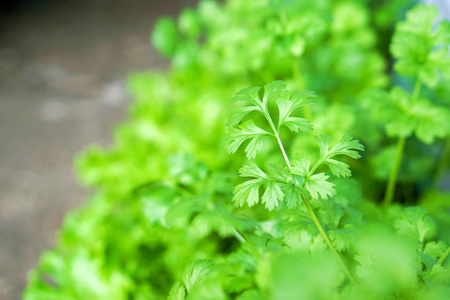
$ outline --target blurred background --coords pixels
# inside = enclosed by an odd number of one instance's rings
[[[40,253],[55,244],[57,231],[66,212],[82,205],[87,201],[90,192],[77,183],[72,167],[73,157],[91,143],[108,146],[112,137],[112,129],[126,118],[128,105],[131,100],[126,89],[126,77],[130,72],[148,69],[165,69],[169,64],[150,46],[149,37],[155,21],[158,17],[166,15],[176,16],[184,7],[195,7],[197,0],[0,0],[0,300],[19,299],[26,282],[26,272],[37,264]],[[450,0],[429,0],[424,2],[435,2],[445,17],[450,18]]]
[[[89,192],[77,184],[72,165],[74,156],[89,144],[96,143],[107,146],[110,142],[112,128],[126,118],[127,105],[130,100],[126,90],[126,77],[129,72],[153,68],[165,68],[168,62],[162,59],[150,45],[149,36],[156,18],[165,15],[177,15],[183,7],[194,7],[197,1],[188,0],[155,1],[147,0],[0,0],[0,300],[19,299],[26,282],[27,271],[37,264],[40,252],[54,245],[57,231],[66,212],[85,203]]]

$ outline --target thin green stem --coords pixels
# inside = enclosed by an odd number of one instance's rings
[[[289,168],[291,168],[291,165],[286,153],[283,146],[278,134],[276,134],[276,138],[278,142],[280,148],[286,163]]]
[[[450,161],[450,137],[449,137],[446,142],[444,149],[444,151],[437,165],[437,168],[434,175],[432,188],[436,190],[438,189],[444,175],[446,169],[449,165]]]
[[[402,160],[404,148],[406,137],[400,137],[397,142],[396,157],[395,155],[394,164],[392,167],[389,179],[386,188],[385,195],[383,203],[385,207],[386,207],[392,203],[393,197],[395,192],[395,188],[397,180],[399,168]],[[410,101],[410,104],[414,104],[417,100],[420,94],[421,86],[421,80],[417,77],[414,87]]]
[[[332,244],[326,232],[322,226],[315,213],[308,201],[307,198],[302,195],[302,198],[313,221],[323,238],[330,249],[335,255],[337,257],[340,264],[346,275],[354,285],[355,284],[357,283],[347,268],[341,257],[337,251]]]
[[[347,268],[345,264],[337,251],[331,242],[325,230],[318,219],[307,198],[302,194],[302,199],[305,204],[310,215],[315,225],[319,231],[327,245],[337,258],[344,272],[349,279],[352,283],[356,284],[355,280]],[[272,120],[268,114],[265,116],[269,124],[273,131],[275,136],[286,163],[289,168],[292,168],[290,162],[275,126]],[[297,178],[291,173],[295,183],[299,185]]]
[[[393,197],[395,191],[395,187],[397,179],[398,173],[402,159],[405,142],[406,138],[401,136],[398,140],[397,144],[396,153],[394,160],[394,164],[392,167],[388,183],[386,189],[384,201],[384,205],[387,206],[392,203]]]
[[[313,166],[308,173],[306,177],[307,177],[308,180],[312,175],[313,175],[315,171],[323,162],[322,158],[321,160],[320,158]]]
[[[445,253],[441,256],[437,262],[440,265],[442,265],[445,260],[449,255],[450,253],[450,247],[448,247]]]
[[[247,243],[246,239],[233,227],[232,230],[235,237],[242,243]]]
[[[411,104],[414,104],[418,98],[418,97],[420,93],[421,87],[421,83],[420,79],[417,79],[414,87],[411,99]]]
[[[276,138],[281,151],[285,160],[285,161],[289,168],[291,168],[291,165],[289,160],[282,143],[277,129],[276,129],[275,125],[272,120],[267,110],[265,108],[264,113],[265,111],[264,115],[270,126],[274,134],[275,138]]]

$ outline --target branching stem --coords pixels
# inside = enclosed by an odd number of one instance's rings
[[[307,198],[302,194],[302,199],[305,204],[310,215],[315,225],[319,231],[322,237],[327,245],[337,258],[344,272],[349,279],[353,284],[357,284],[355,280],[349,271],[341,257],[333,245],[325,230],[316,215]],[[290,162],[278,133],[274,124],[267,110],[266,109],[264,115],[269,124],[273,131],[285,161],[289,169],[291,168]],[[294,174],[290,171],[291,174],[296,185],[300,185],[298,181]]]
[[[306,177],[307,177],[308,180],[312,175],[313,175],[315,171],[323,162],[322,158],[321,160],[320,158],[313,166],[308,173]]]
[[[275,126],[270,116],[269,112],[265,109],[264,110],[264,116],[268,122],[274,134],[274,136],[277,140],[279,146],[285,160],[285,161],[289,168],[291,168],[291,165],[284,148],[280,138],[279,135],[278,131]]]

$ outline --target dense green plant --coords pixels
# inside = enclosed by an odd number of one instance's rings
[[[429,7],[419,6],[408,12],[406,21],[400,22],[393,37],[391,47],[393,55],[396,60],[394,67],[399,74],[412,77],[415,81],[413,90],[410,95],[402,88],[398,86],[391,89],[389,93],[378,90],[368,92],[368,99],[367,103],[374,118],[384,123],[388,136],[398,137],[395,158],[386,191],[384,201],[387,206],[392,202],[396,180],[403,154],[406,139],[414,133],[419,140],[430,145],[436,138],[444,138],[449,136],[450,128],[450,112],[447,106],[433,103],[432,99],[420,98],[422,85],[432,89],[438,85],[441,79],[450,79],[450,58],[448,54],[448,47],[450,40],[448,22],[440,22],[437,28],[433,30],[433,26],[438,13],[436,7]],[[439,175],[435,180],[439,180]]]
[[[116,131],[115,142],[109,150],[91,146],[76,162],[82,181],[97,191],[85,207],[66,216],[56,248],[45,252],[38,267],[30,272],[24,299],[409,299],[447,299],[450,295],[450,194],[444,180],[450,158],[449,59],[450,24],[446,21],[436,22],[438,11],[432,6],[418,5],[410,10],[402,22],[405,10],[413,5],[407,1],[320,1],[230,0],[223,3],[207,0],[200,2],[197,9],[186,9],[175,22],[168,18],[159,19],[151,40],[162,54],[171,58],[172,65],[168,73],[146,72],[130,75],[129,86],[135,100],[130,109],[131,118]],[[394,71],[388,68],[393,57]]]
[[[315,172],[322,165],[327,165],[336,177],[348,177],[351,173],[348,165],[335,159],[339,154],[355,158],[361,157],[355,150],[363,150],[362,145],[357,141],[344,136],[337,144],[331,147],[331,137],[323,135],[315,138],[320,149],[320,154],[315,164],[311,165],[310,159],[299,154],[296,161],[290,162],[280,137],[280,131],[283,126],[294,132],[310,132],[312,128],[311,124],[304,118],[291,116],[298,108],[310,104],[308,100],[313,94],[309,92],[299,93],[288,93],[284,91],[285,86],[280,82],[274,82],[264,86],[262,100],[259,96],[261,89],[253,88],[242,90],[233,100],[247,103],[247,105],[236,112],[227,124],[235,126],[241,122],[243,117],[253,111],[259,112],[263,116],[270,127],[270,132],[262,129],[250,120],[238,128],[234,128],[227,139],[229,144],[228,152],[236,152],[240,145],[247,140],[251,139],[245,151],[248,158],[254,158],[263,147],[262,137],[267,136],[273,136],[277,141],[285,162],[285,166],[278,164],[271,165],[272,173],[267,174],[263,171],[252,161],[239,170],[240,176],[254,178],[238,185],[235,189],[234,203],[241,208],[246,202],[250,207],[259,202],[259,190],[262,185],[267,186],[261,200],[269,211],[279,206],[279,202],[285,201],[288,208],[295,208],[303,202],[311,218],[328,246],[336,255],[345,273],[352,282],[356,283],[336,250],[311,206],[309,199],[326,199],[334,194],[333,184],[326,180],[330,177],[322,173]],[[275,101],[279,111],[277,126],[273,120],[268,107],[270,100]]]

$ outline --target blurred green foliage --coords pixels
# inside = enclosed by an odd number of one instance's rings
[[[446,299],[450,297],[450,194],[442,179],[448,170],[450,151],[450,61],[449,50],[450,26],[448,21],[437,22],[437,8],[404,1],[353,1],[229,0],[225,2],[202,0],[195,9],[185,9],[176,20],[161,18],[156,24],[151,39],[154,46],[172,61],[168,72],[142,72],[129,75],[129,89],[134,97],[129,119],[115,131],[114,143],[108,150],[93,145],[77,158],[76,165],[81,181],[96,191],[87,205],[66,215],[56,248],[42,254],[40,264],[30,272],[24,299],[287,299]],[[274,137],[275,132],[293,164],[289,169]],[[308,201],[332,246],[327,244],[307,206]],[[353,284],[342,268],[340,258],[357,283]],[[275,131],[265,123],[268,117],[272,120]]]

